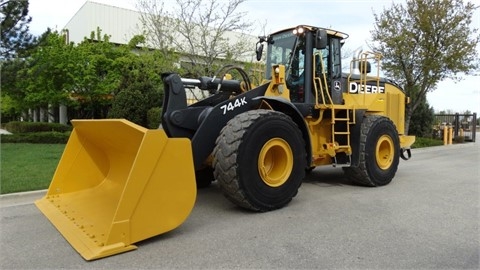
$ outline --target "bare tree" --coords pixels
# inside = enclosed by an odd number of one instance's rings
[[[146,35],[148,40],[148,44],[156,49],[165,51],[166,53],[172,42],[168,40],[171,35],[168,34],[170,30],[169,26],[172,22],[171,14],[166,11],[164,7],[165,6],[163,2],[159,2],[155,0],[137,0],[137,7],[141,13],[140,21],[141,20],[143,30]]]
[[[141,13],[141,21],[146,32],[147,39],[154,47],[165,51],[170,50],[181,53],[182,67],[189,76],[213,75],[219,66],[226,62],[230,63],[240,61],[251,60],[246,56],[253,56],[254,40],[252,36],[246,35],[252,24],[244,21],[245,13],[238,11],[238,7],[247,0],[175,0],[173,6],[169,7],[170,1],[160,0],[138,0],[137,7]]]

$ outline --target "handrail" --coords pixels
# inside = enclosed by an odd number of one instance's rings
[[[382,55],[380,53],[368,51],[364,52],[360,51],[357,57],[354,56],[350,63],[350,73],[347,78],[348,86],[351,82],[355,82],[359,83],[359,91],[364,90],[363,93],[364,94],[368,93],[364,89],[366,89],[367,81],[376,81],[377,89],[380,87],[380,68]],[[373,60],[376,70],[375,75],[368,75],[367,70],[369,64],[369,60]],[[361,77],[358,79],[352,79],[352,75],[358,75]],[[350,94],[350,91],[347,91],[347,94]],[[364,103],[365,101],[365,95],[364,97]]]

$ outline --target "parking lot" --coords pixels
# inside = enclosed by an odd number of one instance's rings
[[[253,213],[238,208],[224,198],[215,184],[198,192],[197,201],[192,213],[184,224],[172,232],[138,243],[137,250],[90,262],[85,261],[64,239],[32,203],[36,195],[1,198],[0,263],[2,269],[50,268],[129,269],[170,269],[174,268],[243,269],[329,269],[336,268],[373,269],[479,269],[480,239],[480,178],[479,174],[480,146],[479,142],[412,150],[412,160],[401,162],[396,176],[390,185],[378,188],[369,188],[354,185],[344,178],[342,169],[327,167],[317,168],[307,177],[293,201],[286,208],[266,213]]]

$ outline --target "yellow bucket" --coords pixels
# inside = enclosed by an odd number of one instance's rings
[[[35,202],[37,206],[42,212],[67,240],[87,261],[135,249],[134,243],[174,229],[183,223],[192,210],[196,196],[196,187],[191,142],[186,138],[168,138],[163,130],[149,130],[123,119],[110,119],[106,120],[72,120],[73,130],[45,197]]]

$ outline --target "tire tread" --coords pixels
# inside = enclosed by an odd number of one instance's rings
[[[280,208],[285,205],[281,205],[270,208],[259,207],[252,204],[248,199],[247,195],[240,185],[239,180],[237,158],[239,147],[242,143],[246,133],[250,131],[252,124],[260,118],[270,115],[276,115],[283,118],[287,121],[291,120],[287,115],[275,111],[267,110],[253,110],[239,115],[230,120],[220,133],[216,141],[216,145],[213,152],[213,161],[214,175],[223,193],[228,200],[241,207],[255,211],[263,212]],[[301,132],[297,129],[298,135],[301,139]]]
[[[369,134],[370,130],[376,125],[380,124],[383,122],[388,122],[396,130],[395,126],[391,120],[383,116],[375,115],[368,115],[364,120],[361,125],[360,139],[359,150],[359,165],[345,168],[344,169],[345,174],[348,179],[357,184],[371,187],[375,187],[380,185],[371,177],[368,171],[367,167],[367,163],[369,160],[365,157],[366,153],[366,149],[367,141]]]

